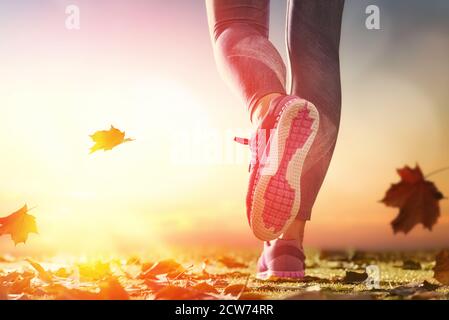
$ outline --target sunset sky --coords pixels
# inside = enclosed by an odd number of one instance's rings
[[[234,245],[247,246],[258,245],[247,224],[244,204],[247,182],[248,150],[232,142],[233,134],[248,135],[251,128],[245,108],[226,86],[217,73],[210,43],[204,0],[151,1],[147,0],[82,0],[14,1],[0,1],[0,216],[5,216],[27,203],[36,217],[40,235],[31,235],[26,245],[14,246],[8,237],[0,237],[0,253],[136,252],[163,245],[189,244]],[[417,0],[377,1],[347,0],[342,31],[341,54],[343,101],[341,129],[333,160],[306,232],[306,247],[410,248],[449,246],[449,200],[441,201],[442,215],[432,233],[418,226],[409,235],[394,235],[389,224],[398,211],[378,203],[391,183],[399,181],[395,168],[419,163],[425,173],[449,165],[449,59],[449,1],[421,1]],[[110,151],[89,155],[90,133],[107,128],[112,124],[137,140]],[[284,38],[286,1],[272,1],[270,36],[285,58]],[[366,30],[365,25],[365,7],[376,3],[381,9],[381,30]],[[65,29],[65,7],[70,4],[79,5],[82,27],[77,31]],[[431,178],[444,194],[449,194],[449,171]]]

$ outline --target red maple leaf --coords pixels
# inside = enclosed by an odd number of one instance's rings
[[[385,205],[399,208],[400,210],[398,215],[391,223],[394,233],[403,232],[406,234],[416,225],[420,223],[426,228],[430,230],[437,221],[440,215],[439,200],[444,199],[443,195],[432,182],[426,180],[419,166],[417,164],[414,169],[407,166],[397,171],[402,180],[398,183],[392,184],[382,201]]]

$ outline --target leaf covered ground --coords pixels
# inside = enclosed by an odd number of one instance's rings
[[[79,258],[47,258],[37,259],[0,256],[0,299],[449,299],[449,286],[445,284],[447,255],[440,253],[438,267],[435,268],[437,252],[388,252],[380,253],[355,251],[307,251],[307,276],[301,281],[277,280],[263,281],[255,279],[254,274],[258,252],[251,250],[233,252],[222,250],[215,250],[192,252],[192,250],[179,250],[170,257],[151,255],[140,256],[136,255],[124,258],[93,259]],[[366,268],[369,264],[378,268],[380,281],[378,288],[370,288],[366,282]]]

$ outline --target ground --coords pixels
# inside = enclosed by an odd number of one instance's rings
[[[435,256],[437,252],[396,252],[328,251],[307,250],[307,269],[306,276],[302,281],[284,280],[263,281],[255,279],[254,274],[258,252],[254,250],[246,250],[234,251],[213,249],[193,251],[184,249],[172,250],[172,256],[145,255],[103,259],[59,258],[44,258],[38,259],[5,257],[0,256],[0,299],[449,299],[449,286],[442,285],[434,277]],[[367,266],[380,274],[377,288],[374,281],[367,283],[366,278],[375,280],[375,274],[365,274]]]

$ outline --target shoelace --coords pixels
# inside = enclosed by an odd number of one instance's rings
[[[245,145],[249,145],[250,141],[251,140],[247,138],[235,137],[234,136],[234,141],[241,144]]]
[[[234,141],[238,143],[243,145],[247,145],[250,146],[251,151],[253,151],[251,147],[251,139],[239,137],[234,137]],[[248,172],[251,172],[252,164],[253,161],[250,161],[248,168]]]

